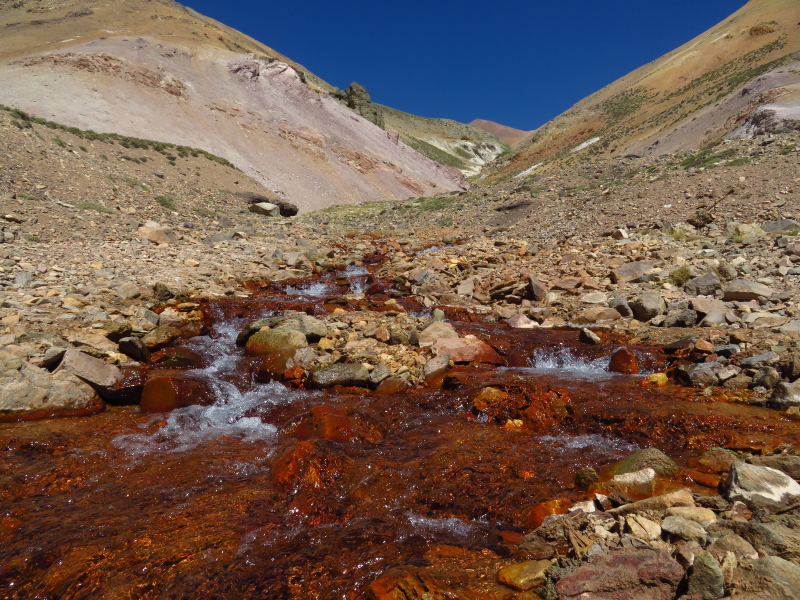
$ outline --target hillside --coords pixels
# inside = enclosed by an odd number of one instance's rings
[[[475,127],[482,129],[492,134],[505,144],[512,147],[516,145],[528,136],[531,132],[516,129],[490,121],[481,119],[475,119],[469,124]]]
[[[386,129],[399,132],[401,140],[422,154],[442,164],[457,168],[466,175],[471,176],[479,174],[484,166],[507,150],[507,146],[490,132],[478,127],[448,119],[422,117],[384,106],[378,105],[383,113]]]
[[[640,68],[593,94],[538,129],[498,166],[496,176],[508,177],[556,166],[574,164],[584,160],[630,154],[652,155],[697,148],[724,138],[769,131],[783,127],[797,128],[800,116],[800,4],[793,0],[752,0],[728,19],[670,53]]]
[[[3,1],[0,5],[0,63],[0,103],[70,126],[195,147],[223,157],[271,191],[306,210],[342,203],[413,197],[462,189],[468,185],[460,173],[424,157],[365,119],[356,115],[328,94],[335,89],[289,59],[266,46],[172,1],[114,0],[99,7],[77,0],[57,4],[46,0]]]

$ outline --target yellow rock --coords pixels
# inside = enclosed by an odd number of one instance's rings
[[[538,560],[534,561],[527,561],[510,565],[503,568],[498,572],[498,581],[520,591],[526,591],[543,583],[545,579],[545,571],[551,565],[551,561],[545,560]]]
[[[654,373],[647,376],[646,379],[647,384],[659,387],[667,386],[668,382],[668,377],[666,373],[658,372],[659,373]]]

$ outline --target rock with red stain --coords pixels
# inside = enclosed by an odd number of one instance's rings
[[[303,439],[318,438],[341,442],[354,442],[359,440],[359,435],[355,424],[348,415],[329,404],[322,404],[314,407],[308,412],[297,416],[281,429],[281,433]]]
[[[172,369],[183,369],[202,368],[205,366],[205,362],[199,354],[187,348],[174,347],[172,348],[165,348],[154,353],[151,357],[151,363],[160,367]]]
[[[176,339],[181,336],[181,331],[177,328],[166,326],[161,326],[151,331],[141,338],[141,340],[151,353],[163,348]]]
[[[295,365],[287,370],[283,375],[283,380],[294,385],[300,385],[306,373],[304,368],[299,365]]]
[[[408,381],[400,378],[390,377],[381,382],[379,386],[375,390],[375,394],[389,395],[403,392],[408,390],[411,386]]]
[[[167,376],[165,377],[155,377],[146,382],[143,389],[140,404],[140,410],[145,413],[166,412],[179,408],[194,405],[211,405],[214,401],[213,394],[205,382],[187,377]]]
[[[620,348],[612,354],[609,366],[608,368],[609,372],[624,374],[636,374],[640,373],[637,359],[634,353],[630,350],[626,348]]]
[[[513,418],[517,418],[519,410],[524,405],[524,399],[494,387],[484,387],[473,400],[473,406],[476,411],[486,414],[491,418],[503,421]]]
[[[344,457],[320,446],[318,440],[304,440],[288,448],[279,456],[274,461],[271,468],[271,475],[274,482],[284,487],[302,488],[309,490],[320,490],[330,486],[341,477],[344,469],[348,462]]]
[[[266,383],[280,378],[292,368],[295,366],[294,357],[297,350],[294,348],[265,353],[254,365],[254,377],[257,382],[262,383]]]
[[[672,600],[676,595],[678,586],[684,576],[684,569],[665,552],[650,548],[638,548],[634,549],[620,549],[594,555],[587,564],[580,566],[555,585],[559,600]]]
[[[574,502],[566,498],[558,498],[537,504],[530,510],[527,516],[525,525],[532,529],[538,528],[548,516],[566,514]]]
[[[438,338],[432,347],[437,354],[448,354],[453,362],[460,363],[477,362],[498,365],[504,364],[504,361],[490,345],[476,338],[465,338]]]

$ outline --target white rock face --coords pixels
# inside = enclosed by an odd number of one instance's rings
[[[783,472],[767,467],[751,465],[741,461],[733,462],[727,483],[727,498],[732,501],[738,500],[744,502],[752,511],[764,508],[777,511],[787,509],[800,503],[800,484]]]

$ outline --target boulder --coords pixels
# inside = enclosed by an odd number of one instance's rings
[[[68,371],[52,373],[29,364],[18,357],[0,348],[0,422],[41,419],[59,416],[70,416],[87,415],[101,411],[105,406],[93,388]]]
[[[263,355],[268,353],[305,347],[308,345],[306,337],[302,332],[290,329],[278,330],[263,329],[250,337],[245,344],[246,353],[251,356]]]
[[[579,334],[579,341],[586,344],[594,345],[602,343],[602,340],[599,335],[587,328],[583,328]]]
[[[59,366],[57,371],[65,371],[74,375],[91,386],[101,398],[108,399],[110,395],[110,391],[121,378],[121,372],[116,366],[72,348],[66,352]]]
[[[689,574],[687,591],[689,595],[693,595],[703,600],[714,600],[721,598],[725,595],[725,580],[719,563],[708,551],[702,550],[696,554]]]
[[[776,512],[786,510],[800,504],[800,484],[783,472],[768,467],[752,465],[742,461],[736,461],[731,465],[731,469],[725,485],[725,497],[731,501],[739,500],[748,506],[751,510],[768,509]]]
[[[674,461],[661,451],[653,447],[639,450],[630,455],[620,462],[612,471],[616,474],[621,474],[634,472],[647,468],[652,468],[658,476],[670,479],[678,473],[679,467]]]
[[[269,192],[265,195],[248,192],[243,192],[236,195],[244,198],[251,203],[266,203],[275,205],[279,207],[280,216],[285,217],[291,217],[297,215],[300,209],[294,204],[282,198],[276,194]]]
[[[666,313],[666,304],[662,296],[657,292],[643,292],[637,299],[630,303],[630,307],[636,319],[643,322],[649,321],[655,317]]]
[[[152,354],[150,362],[160,368],[171,369],[199,369],[205,367],[205,361],[199,354],[187,348],[175,347],[170,347],[158,351]]]
[[[419,333],[418,342],[420,347],[429,347],[434,345],[440,338],[449,339],[454,339],[459,338],[459,335],[451,324],[440,321],[433,321]]]
[[[623,296],[617,296],[612,299],[609,303],[609,307],[617,311],[622,317],[629,318],[633,316],[633,312],[628,304],[627,299]]]
[[[684,291],[688,294],[694,296],[713,296],[717,290],[722,289],[722,283],[716,273],[710,271],[698,277],[692,279],[687,282],[684,287]]]
[[[280,209],[277,205],[267,202],[257,202],[249,205],[248,210],[252,213],[272,217],[280,217]]]
[[[687,541],[696,541],[704,547],[707,539],[707,534],[705,528],[698,522],[678,516],[668,516],[661,522],[662,531],[671,537]]]
[[[190,378],[178,376],[167,376],[163,377],[154,377],[146,382],[143,389],[139,406],[141,411],[146,413],[167,412],[180,408],[195,405],[209,405],[214,403],[214,396],[206,382]]]
[[[768,403],[772,407],[784,410],[791,407],[800,406],[800,380],[791,383],[781,382],[776,385]]]
[[[609,372],[624,374],[638,374],[639,372],[638,362],[634,353],[630,350],[626,348],[620,348],[612,354],[608,368]]]
[[[766,221],[761,224],[761,229],[767,233],[790,230],[795,228],[800,229],[800,221],[793,219],[777,219],[779,220]]]
[[[694,327],[698,319],[698,314],[696,311],[686,308],[683,309],[669,310],[661,324],[661,326],[666,328],[675,327]]]
[[[746,462],[753,465],[767,467],[783,472],[796,480],[800,480],[800,456],[794,455],[768,455],[766,456],[752,456],[747,458]]]
[[[586,564],[581,565],[557,583],[556,588],[559,600],[608,600],[615,599],[634,600],[673,600],[684,574],[683,568],[665,552],[650,548],[618,549],[593,555]]]
[[[733,553],[738,561],[748,561],[758,559],[758,553],[750,543],[739,535],[732,533],[728,533],[713,541],[709,546],[708,550],[717,560],[722,561],[729,552]]]
[[[175,244],[178,240],[170,227],[162,227],[159,223],[149,222],[147,224],[138,228],[138,232],[140,236],[155,244]]]
[[[501,365],[505,362],[490,345],[476,338],[450,338],[440,337],[433,346],[433,349],[437,355],[444,354],[448,354],[453,362],[459,363],[478,362]]]
[[[724,289],[723,298],[724,301],[747,301],[756,300],[760,297],[770,297],[774,293],[772,289],[765,285],[757,282],[743,279],[736,279],[727,284]]]
[[[309,377],[308,384],[310,388],[319,389],[325,389],[337,386],[370,388],[370,374],[362,364],[358,363],[339,363],[313,371]]]
[[[800,566],[785,559],[774,556],[766,556],[740,566],[734,573],[732,587],[738,590],[745,590],[754,598],[766,600],[797,600],[800,587]]]
[[[498,573],[498,581],[515,589],[521,591],[527,591],[542,584],[545,579],[545,573],[551,564],[550,560],[532,560],[519,563],[512,564],[502,568]]]

